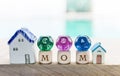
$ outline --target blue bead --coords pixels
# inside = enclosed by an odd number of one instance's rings
[[[89,37],[87,36],[78,36],[75,41],[75,47],[76,47],[78,51],[86,51],[90,48],[91,44],[91,41]]]

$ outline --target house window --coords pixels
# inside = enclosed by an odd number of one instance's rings
[[[18,39],[18,42],[20,42],[20,39]]]
[[[24,39],[18,39],[18,42],[24,42]]]
[[[101,52],[99,49],[97,52]]]
[[[22,42],[24,42],[24,39],[21,39]]]
[[[18,48],[13,48],[13,51],[18,51]]]

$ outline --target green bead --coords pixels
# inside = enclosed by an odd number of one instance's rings
[[[40,37],[37,42],[37,45],[41,51],[51,51],[51,50],[53,46],[54,42],[51,36],[40,36]]]

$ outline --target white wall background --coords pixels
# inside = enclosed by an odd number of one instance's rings
[[[93,10],[94,24],[94,34],[96,37],[100,37],[105,38],[103,37],[108,38],[120,38],[120,7],[119,9],[120,5],[120,0],[93,0]]]
[[[7,38],[11,36],[16,30],[22,27],[26,27],[30,29],[34,34],[38,36],[43,35],[47,35],[49,34],[54,36],[55,35],[64,34],[65,18],[66,4],[66,0],[0,0],[0,38]],[[120,34],[120,4],[120,0],[94,0],[91,2],[93,2],[92,6],[93,10],[94,28],[94,36],[97,37],[115,37],[120,37],[119,32]],[[3,33],[4,31],[4,35]]]
[[[64,18],[65,13],[65,9],[66,5],[65,0],[0,0],[0,27],[1,25],[0,30],[0,38],[3,37],[9,37],[18,29],[22,27],[26,27],[30,29],[34,34],[38,36],[43,35],[53,35],[53,36],[58,34],[62,34],[64,33],[63,29],[64,31],[65,22],[64,24],[65,18]],[[4,35],[3,33],[4,31]]]

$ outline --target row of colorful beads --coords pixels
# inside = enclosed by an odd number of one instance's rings
[[[56,44],[57,48],[61,51],[69,51],[69,50],[71,47],[73,43],[73,42],[70,36],[59,36],[56,42]],[[74,43],[76,48],[77,48],[78,51],[86,51],[90,48],[91,44],[91,41],[89,37],[87,36],[79,36],[75,39],[75,43]],[[54,42],[51,36],[41,36],[38,40],[37,44],[40,50],[43,51],[50,51],[53,46]]]

